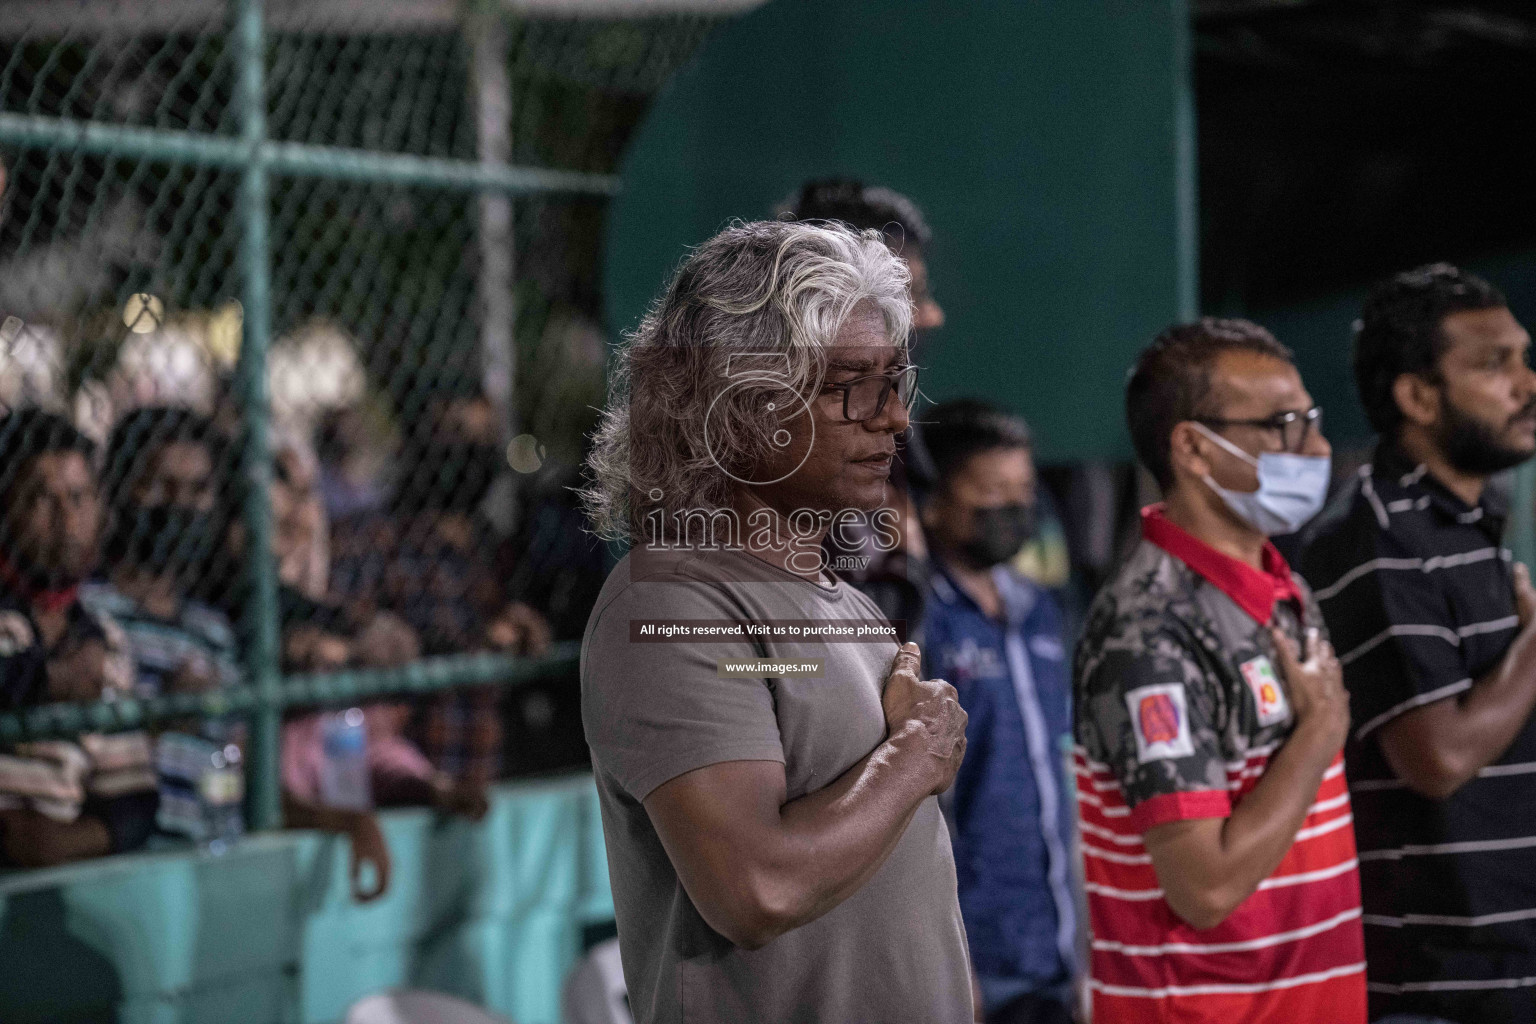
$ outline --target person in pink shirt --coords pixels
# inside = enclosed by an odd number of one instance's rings
[[[313,828],[347,835],[351,841],[351,874],[354,896],[362,902],[380,897],[387,889],[391,867],[389,851],[373,808],[339,807],[326,804],[322,783],[327,758],[324,742],[326,711],[312,711],[292,717],[284,726],[282,755],[285,825],[297,828]],[[485,787],[458,781],[434,768],[423,752],[403,735],[412,708],[405,703],[380,701],[362,707],[369,784],[374,806],[425,805],[478,820],[487,812]],[[349,667],[392,667],[419,657],[419,642],[408,624],[387,613],[377,613],[360,629],[350,633],[332,615],[306,614],[284,630],[283,651],[285,671],[333,671]],[[374,885],[363,885],[364,864],[373,864]]]

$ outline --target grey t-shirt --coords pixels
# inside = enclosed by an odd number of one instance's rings
[[[853,642],[770,639],[653,643],[631,638],[631,620],[724,620],[757,623],[787,620],[884,619],[874,603],[847,584],[819,585],[737,552],[645,554],[642,570],[629,555],[610,574],[588,623],[581,663],[583,715],[598,785],[625,977],[636,1024],[964,1022],[972,1019],[968,960],[949,837],[936,798],[925,799],[894,850],[868,882],[832,911],[752,952],[734,945],[704,922],[680,881],[641,802],[662,783],[702,766],[733,760],[783,761],[789,801],[826,787],[884,741],[886,730],[880,692],[898,647],[893,639]],[[721,677],[716,668],[721,658],[822,658],[822,677]]]

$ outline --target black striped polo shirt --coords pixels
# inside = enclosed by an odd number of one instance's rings
[[[1346,767],[1356,817],[1372,1018],[1387,1012],[1430,1014],[1456,1021],[1536,1021],[1536,726],[1528,722],[1504,756],[1442,802],[1420,797],[1393,775],[1377,740],[1383,726],[1412,709],[1461,695],[1500,661],[1518,631],[1508,549],[1501,546],[1504,512],[1490,495],[1469,506],[1393,446],[1384,443],[1348,488],[1308,530],[1299,568],[1315,591],[1344,669],[1353,714]]]

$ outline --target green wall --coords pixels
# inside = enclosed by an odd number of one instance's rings
[[[0,1020],[8,1024],[119,1021],[125,1024],[321,1024],[341,1020],[349,1003],[370,992],[403,985],[452,992],[510,1016],[520,1024],[555,1024],[559,1019],[559,986],[580,953],[585,928],[611,921],[613,913],[596,796],[589,775],[496,787],[489,815],[479,824],[443,819],[426,810],[390,811],[381,816],[394,863],[389,893],[365,906],[351,900],[346,841],[308,831],[259,834],[219,857],[183,852],[126,855],[47,870],[0,875]]]
[[[1325,433],[1333,445],[1338,459],[1367,458],[1375,439],[1358,400],[1351,365],[1353,323],[1359,315],[1368,291],[1363,287],[1284,307],[1241,313],[1269,327],[1279,339],[1293,349],[1302,378],[1312,396],[1325,412]],[[1512,311],[1528,329],[1536,330],[1536,252],[1502,254],[1463,262],[1465,268],[1488,279],[1506,294]],[[1504,535],[1516,558],[1536,572],[1536,459],[1521,466],[1514,476],[1511,514]]]
[[[1279,339],[1294,350],[1303,379],[1316,402],[1324,408],[1326,436],[1337,446],[1356,448],[1369,444],[1373,435],[1358,401],[1351,368],[1352,324],[1360,313],[1368,289],[1362,287],[1290,306],[1241,312],[1272,329]],[[1506,294],[1512,311],[1529,329],[1536,330],[1536,252],[1502,254],[1464,262],[1463,267],[1490,280]]]
[[[759,219],[808,176],[851,174],[907,192],[923,206],[937,234],[930,261],[934,290],[949,319],[923,356],[929,397],[986,396],[1029,417],[1049,460],[1127,453],[1120,393],[1130,356],[1170,320],[1193,311],[1195,288],[1192,113],[1188,77],[1188,16],[1184,0],[972,0],[966,3],[824,0],[777,0],[723,29],[673,81],[641,127],[622,170],[625,192],[611,205],[605,282],[611,330],[629,330],[686,250],[735,218]]]

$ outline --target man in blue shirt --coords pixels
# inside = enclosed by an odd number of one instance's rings
[[[988,1024],[1053,1024],[1070,1020],[1077,927],[1071,867],[1072,804],[1065,797],[1063,745],[1070,732],[1070,682],[1059,607],[1051,595],[1006,564],[1033,534],[1036,487],[1028,430],[1022,421],[971,399],[940,405],[926,422],[924,434],[937,471],[937,483],[921,512],[935,560],[925,620],[927,674],[950,681],[968,715],[967,754],[951,791],[951,820],[961,908]]]

